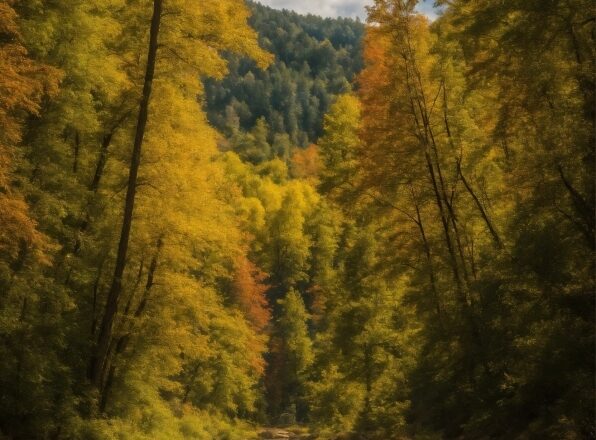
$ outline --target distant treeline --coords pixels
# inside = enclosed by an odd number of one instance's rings
[[[275,62],[266,70],[261,69],[249,58],[236,55],[227,55],[229,73],[223,80],[205,79],[205,97],[207,114],[210,122],[230,138],[238,134],[238,130],[251,131],[262,117],[268,123],[267,140],[270,146],[270,152],[264,152],[253,146],[239,146],[234,141],[234,148],[243,151],[253,161],[259,161],[272,156],[287,157],[290,146],[305,146],[315,141],[321,134],[323,116],[337,95],[350,91],[353,78],[362,68],[361,43],[364,32],[364,24],[351,19],[332,19],[309,15],[305,16],[286,10],[281,11],[250,2],[252,13],[250,23],[258,33],[261,47],[275,55]]]

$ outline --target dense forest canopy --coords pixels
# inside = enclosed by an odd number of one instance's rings
[[[313,15],[303,16],[287,10],[279,11],[257,3],[249,2],[252,15],[249,22],[258,33],[260,46],[276,57],[268,69],[260,69],[251,59],[234,55],[226,56],[229,72],[223,80],[209,79],[205,80],[205,97],[207,114],[210,122],[230,139],[232,148],[242,156],[256,163],[274,157],[287,159],[293,146],[304,147],[318,139],[322,131],[323,116],[336,96],[350,91],[355,75],[361,70],[361,46],[364,24],[350,19],[326,19]],[[252,131],[266,131],[266,143],[270,145],[256,144],[243,133]]]
[[[366,23],[281,12],[242,0],[116,0],[55,2],[0,0],[0,440],[135,440],[296,438],[389,440],[394,439],[594,439],[596,434],[594,418],[595,82],[595,15],[590,0],[437,0],[443,14],[434,22],[417,12],[415,0],[374,0]]]

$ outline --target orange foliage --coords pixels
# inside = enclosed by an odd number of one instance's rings
[[[296,149],[291,159],[291,168],[293,176],[297,178],[310,179],[316,179],[318,176],[321,169],[321,159],[320,159],[318,146],[314,144],[310,144],[306,149]]]
[[[395,94],[392,71],[393,67],[387,53],[390,46],[387,36],[376,29],[369,29],[365,38],[363,55],[367,67],[360,74],[358,78],[359,90],[358,94],[363,107],[361,133],[364,143],[359,155],[366,173],[366,179],[376,181],[383,181],[387,163],[389,159],[387,153],[395,147],[387,145],[395,140],[397,134],[394,127],[395,119],[398,115],[392,107],[389,97]]]
[[[22,44],[17,22],[17,15],[10,2],[0,2],[0,35],[4,36],[0,42],[0,214],[0,250],[14,258],[26,248],[38,248],[45,241],[42,235],[36,231],[35,223],[29,217],[26,204],[20,195],[10,189],[10,178],[15,145],[21,141],[22,121],[27,114],[38,115],[41,101],[44,96],[57,94],[61,73],[56,69],[29,59],[26,48]]]
[[[19,253],[28,248],[39,248],[45,240],[36,229],[35,224],[29,217],[26,204],[20,195],[10,189],[10,176],[12,165],[13,150],[21,139],[22,121],[27,114],[38,115],[42,98],[46,95],[53,95],[57,93],[61,74],[58,70],[46,65],[37,63],[27,56],[27,51],[22,44],[17,23],[17,15],[10,2],[0,2],[0,34],[3,38],[0,43],[0,128],[0,200],[0,251],[16,258]]]
[[[262,282],[266,279],[267,275],[249,260],[244,256],[237,261],[233,284],[235,299],[247,318],[259,332],[264,332],[269,323],[271,312],[265,294],[268,286]]]
[[[420,81],[425,82],[429,59],[425,45],[429,31],[427,18],[415,15],[411,20],[409,28],[413,49],[400,46],[389,30],[382,28],[369,28],[364,41],[364,58],[366,67],[358,77],[358,93],[362,106],[362,122],[360,135],[363,142],[358,155],[362,171],[362,182],[365,187],[386,189],[393,188],[396,183],[395,176],[407,174],[415,180],[422,177],[427,172],[424,168],[420,177],[416,173],[420,170],[421,156],[420,142],[415,128],[417,123],[412,109],[411,92],[408,85],[408,77],[412,75],[403,55],[405,51],[412,50],[418,54],[417,64],[421,75]],[[427,84],[423,85],[430,90],[429,95],[436,96],[436,91]]]

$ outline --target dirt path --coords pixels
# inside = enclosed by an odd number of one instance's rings
[[[259,438],[263,440],[308,440],[313,439],[306,428],[265,428],[259,432]]]

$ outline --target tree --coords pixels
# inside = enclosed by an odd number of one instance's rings
[[[101,389],[105,379],[105,370],[112,330],[122,289],[122,277],[124,273],[137,187],[137,179],[141,158],[141,152],[147,124],[150,99],[157,61],[158,39],[163,10],[163,2],[159,0],[154,0],[149,36],[149,46],[147,55],[146,70],[144,77],[142,97],[140,103],[130,166],[122,225],[113,277],[100,327],[97,342],[97,348],[91,360],[90,371],[90,377],[96,386]],[[221,40],[209,43],[197,36],[197,46],[211,44],[216,50],[220,50],[235,42],[234,37],[244,37],[248,33],[240,26],[232,37],[223,32]],[[189,9],[187,5],[173,3],[172,7],[180,13],[200,20],[207,18],[212,14],[221,14],[222,9],[212,11],[207,9],[198,13]],[[194,67],[192,60],[185,57],[197,54],[193,50],[180,54],[178,50],[189,49],[182,38],[182,43],[166,46],[173,55],[182,57],[182,61]],[[267,62],[267,58],[252,46],[249,40],[235,50],[242,53],[256,55],[262,66]],[[171,42],[177,34],[168,33],[164,37],[165,43]],[[231,9],[226,9],[224,17],[231,18]],[[184,15],[181,20],[182,28],[177,32],[184,32]],[[194,70],[202,71],[204,67]],[[244,18],[240,14],[240,21]]]
[[[320,161],[318,149],[316,145],[313,144],[303,150],[296,150],[293,155],[291,160],[292,166],[292,173],[295,178],[312,180],[316,181],[320,171]]]
[[[251,133],[259,120],[264,117],[270,126],[268,137],[272,144],[273,150],[277,150],[275,136],[288,136],[292,145],[303,148],[316,141],[322,132],[322,117],[328,110],[335,97],[350,90],[350,84],[361,67],[360,42],[365,27],[352,19],[325,19],[311,15],[302,16],[290,11],[281,11],[251,2],[251,24],[259,34],[260,44],[277,58],[267,70],[260,70],[252,61],[236,56],[229,56],[230,74],[220,81],[206,80],[206,107],[210,122],[230,138],[226,108],[234,108],[239,118],[241,132]],[[286,159],[284,152],[278,150],[277,156]]]
[[[47,243],[45,237],[37,231],[35,223],[29,216],[27,204],[13,185],[13,167],[12,158],[17,155],[16,149],[22,138],[22,129],[23,119],[28,115],[38,116],[43,97],[56,95],[62,74],[58,69],[31,59],[23,42],[16,11],[12,7],[12,0],[0,4],[0,32],[3,37],[0,46],[0,124],[4,128],[0,134],[0,222],[3,226],[0,230],[0,251],[23,264],[27,253],[34,253],[40,258]]]
[[[342,95],[337,99],[324,119],[324,133],[319,142],[320,148],[320,153],[324,167],[321,176],[320,191],[331,196],[349,192],[351,186],[355,185],[356,154],[361,143],[359,138],[360,122],[360,102],[354,95]]]
[[[271,158],[271,147],[268,141],[269,128],[264,118],[259,118],[250,133],[246,134],[237,133],[238,139],[232,139],[234,149],[240,156],[244,160],[255,164],[259,164]]]
[[[242,258],[237,264],[236,270],[233,282],[233,286],[235,298],[240,307],[257,331],[262,332],[266,330],[269,324],[270,316],[270,311],[265,294],[267,289],[267,285],[263,283],[268,275],[264,273],[248,259]]]
[[[262,372],[265,337],[234,305],[222,303],[223,284],[232,284],[234,262],[241,260],[248,241],[236,227],[230,193],[220,190],[225,186],[222,169],[215,165],[216,137],[197,106],[196,97],[202,92],[199,75],[220,75],[226,63],[214,54],[229,45],[266,63],[268,58],[257,46],[252,32],[246,25],[247,12],[239,2],[214,2],[199,9],[182,2],[164,2],[164,20],[155,62],[156,73],[143,145],[143,158],[138,167],[133,225],[121,280],[120,305],[114,318],[102,375],[101,394],[89,389],[82,360],[91,351],[114,266],[115,233],[122,220],[113,200],[120,200],[128,172],[133,130],[129,117],[142,88],[144,43],[151,10],[138,3],[121,10],[105,4],[77,3],[44,5],[18,3],[24,41],[34,58],[60,65],[66,77],[60,94],[40,108],[40,118],[27,121],[18,175],[42,230],[57,243],[51,268],[28,261],[22,267],[9,270],[2,257],[1,283],[14,283],[0,307],[2,319],[16,324],[2,328],[2,338],[16,343],[1,346],[6,365],[0,377],[7,395],[0,412],[0,429],[15,438],[39,438],[43,435],[84,437],[107,436],[114,431],[135,435],[145,417],[157,417],[164,423],[147,429],[148,435],[181,435],[175,425],[186,423],[173,412],[190,383],[191,395],[208,382],[182,381],[182,374],[203,356],[206,345],[218,346],[220,357],[208,355],[203,370],[211,378],[222,364],[226,373],[214,382],[210,410],[248,417],[254,414]],[[191,419],[207,404],[196,398]],[[97,406],[105,414],[105,424],[94,417]],[[74,22],[82,44],[71,40]],[[200,67],[187,61],[205,56]],[[203,36],[211,31],[220,36],[218,41]],[[179,34],[190,26],[195,34]],[[208,325],[198,329],[197,321]],[[218,226],[227,225],[225,234]]]
[[[369,438],[593,438],[594,319],[594,20],[587,0],[437,1],[442,13],[432,22],[416,12],[415,0],[376,0],[369,9],[369,26],[347,19],[321,19],[232,0],[131,0],[48,2],[0,1],[0,410],[0,436],[18,440],[56,439],[253,438],[256,424],[308,422],[315,436]],[[272,64],[258,42],[278,58]]]
[[[293,418],[304,419],[306,408],[304,400],[306,377],[313,360],[312,345],[308,330],[308,321],[309,317],[300,294],[294,290],[290,290],[285,297],[279,301],[280,310],[275,333],[272,337],[269,381],[268,386],[270,410],[273,415],[278,417],[285,413],[289,413]]]
[[[526,374],[530,365],[549,365],[548,371],[588,371],[594,367],[580,361],[572,368],[567,361],[569,354],[546,361],[544,346],[567,346],[573,352],[586,341],[562,344],[560,309],[549,301],[537,300],[537,291],[557,302],[555,292],[582,291],[594,282],[582,274],[591,260],[579,237],[590,237],[590,219],[569,205],[565,215],[558,204],[562,199],[586,207],[581,201],[591,190],[579,182],[593,172],[578,172],[583,176],[574,182],[585,189],[578,191],[557,162],[565,159],[568,147],[558,150],[563,122],[556,123],[558,104],[576,114],[572,119],[585,128],[577,78],[552,73],[572,61],[573,32],[560,39],[548,62],[525,37],[533,29],[532,43],[566,27],[558,18],[538,18],[545,11],[536,5],[448,4],[443,16],[431,28],[425,19],[414,13],[415,2],[376,1],[369,18],[376,25],[368,31],[365,53],[366,67],[359,78],[362,109],[362,145],[357,151],[357,182],[360,197],[399,229],[394,247],[401,250],[389,258],[406,269],[406,304],[413,304],[422,326],[418,343],[422,350],[410,372],[412,406],[407,412],[410,425],[421,434],[430,428],[446,436],[564,435],[588,430],[583,410],[573,404],[538,404],[539,401],[552,401],[539,391],[549,375]],[[579,335],[594,318],[572,312],[563,321],[574,322]],[[572,142],[575,157],[587,157],[585,138]],[[540,407],[549,414],[533,426],[533,408]],[[564,385],[547,388],[568,403]],[[530,77],[545,76],[539,93]],[[554,413],[564,412],[570,422],[555,421]],[[564,219],[576,216],[575,232]],[[565,138],[588,132],[579,127]],[[575,99],[558,88],[564,82]],[[520,22],[511,23],[505,18],[519,14]],[[562,9],[577,12],[578,3]],[[564,262],[577,261],[572,272]],[[562,244],[565,236],[574,251]],[[535,256],[548,253],[548,262]],[[528,262],[520,273],[520,262]]]
[[[158,42],[158,36],[160,27],[163,4],[163,0],[155,0],[153,4],[153,12],[149,40],[149,46],[147,58],[147,68],[144,79],[142,98],[140,104],[127,186],[127,192],[117,256],[112,283],[108,295],[107,301],[98,336],[97,350],[92,358],[90,368],[90,378],[98,388],[102,387],[105,373],[104,369],[108,353],[114,319],[118,309],[118,304],[122,288],[122,278],[125,267],[137,186],[137,177],[140,164],[142,147],[148,116],[149,101],[151,96],[152,86],[155,70]]]

